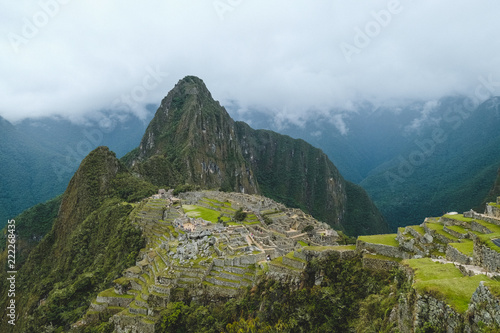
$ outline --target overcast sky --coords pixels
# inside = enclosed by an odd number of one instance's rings
[[[492,82],[489,87],[500,88],[500,19],[500,1],[486,1],[406,1],[238,0],[179,0],[112,1],[41,0],[37,1],[3,1],[0,7],[0,115],[13,122],[24,117],[59,114],[74,119],[104,109],[127,109],[143,117],[145,103],[158,104],[179,79],[187,75],[195,75],[203,79],[215,99],[225,104],[234,99],[241,107],[241,113],[250,107],[264,108],[282,118],[303,118],[310,114],[348,108],[357,101],[368,100],[379,103],[412,99],[432,100],[448,94],[475,95],[481,77]]]

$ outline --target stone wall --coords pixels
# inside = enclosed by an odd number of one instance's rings
[[[500,272],[500,253],[496,251],[491,249],[487,246],[481,243],[478,237],[474,238],[473,262],[474,265],[480,266],[492,272]]]
[[[282,263],[285,265],[293,267],[297,269],[305,269],[307,262],[302,261],[300,258],[294,259],[296,258],[288,258],[290,257],[283,256]]]
[[[486,234],[492,233],[492,231],[491,231],[487,228],[481,224],[475,221],[472,221],[471,224],[471,230]]]
[[[413,333],[427,325],[431,325],[436,330],[449,333],[461,333],[465,332],[469,333],[473,332],[470,327],[467,321],[467,317],[459,313],[444,302],[428,295],[421,295],[413,289],[409,293],[401,294],[397,304],[391,315],[397,323],[398,331],[402,333]]]
[[[480,214],[472,210],[463,213],[464,217],[466,217],[475,219],[484,220],[484,221],[498,225],[500,225],[500,219],[485,215],[484,214]]]
[[[447,304],[433,297],[427,295],[423,295],[416,294],[416,302],[414,316],[414,328],[420,328],[424,326],[424,324],[429,323],[437,328],[444,328],[447,332],[460,333],[464,332],[464,318]]]
[[[500,209],[496,206],[491,205],[487,205],[486,208],[486,214],[493,217],[500,218]]]
[[[450,234],[455,237],[460,238],[458,239],[463,239],[468,237],[468,235],[467,233],[463,234],[454,230],[453,230],[449,228],[445,225],[443,228],[444,231]]]
[[[376,258],[363,257],[362,260],[363,267],[374,270],[390,271],[393,268],[399,266],[398,262],[390,260],[387,260]]]
[[[469,265],[473,263],[473,258],[466,255],[462,253],[455,248],[449,244],[447,245],[446,254],[446,258],[447,260],[457,262],[465,265]]]
[[[367,243],[358,239],[355,247],[359,250],[366,250],[370,252],[375,253],[386,256],[391,257],[406,259],[410,258],[410,254],[401,250],[397,247],[387,245],[379,244]]]
[[[500,326],[500,300],[492,294],[488,287],[484,286],[482,281],[479,286],[476,290],[471,299],[471,303],[469,304],[468,313],[470,313],[469,317],[471,320],[473,329],[477,328],[480,323],[483,323],[489,326],[492,325],[496,325]]]
[[[109,297],[97,296],[96,301],[96,302],[101,303],[108,303],[109,307],[110,306],[126,307],[132,302],[133,298],[125,297]]]
[[[144,322],[140,316],[114,316],[110,319],[115,325],[115,333],[155,333],[155,328],[153,323],[148,323]]]

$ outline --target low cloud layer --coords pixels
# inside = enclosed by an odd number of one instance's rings
[[[187,75],[196,75],[203,79],[215,98],[223,102],[235,101],[242,109],[259,107],[284,119],[306,119],[311,114],[347,109],[356,101],[366,100],[381,103],[412,99],[432,100],[450,94],[474,95],[481,78],[490,80],[491,89],[500,91],[500,43],[496,35],[500,28],[497,16],[500,3],[493,1],[372,1],[365,3],[350,1],[264,1],[258,0],[172,1],[109,1],[41,0],[37,2],[11,2],[4,4],[0,16],[0,101],[0,116],[15,121],[26,117],[58,114],[75,120],[102,110],[126,110],[144,118],[146,103],[158,104],[178,80]],[[332,120],[342,128],[342,117]]]

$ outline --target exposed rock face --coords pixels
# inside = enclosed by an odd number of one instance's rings
[[[483,323],[488,326],[500,326],[500,300],[495,296],[491,292],[488,287],[485,286],[483,282],[481,282],[475,293],[472,296],[468,311],[469,312],[475,314],[472,316],[470,316],[473,326],[480,325],[478,324]]]
[[[178,83],[163,100],[153,119],[148,127],[139,147],[131,163],[143,175],[154,183],[161,185],[171,185],[187,183],[196,184],[206,188],[221,188],[225,190],[249,193],[258,193],[258,186],[254,180],[252,171],[242,155],[240,146],[236,139],[234,122],[220,104],[214,100],[201,79],[189,75]]]
[[[263,130],[254,130],[242,122],[237,122],[237,132],[244,156],[250,163],[255,173],[263,194],[269,197],[282,200],[286,204],[292,206],[302,206],[315,216],[319,216],[333,226],[340,227],[344,219],[347,196],[345,192],[345,182],[336,168],[323,152],[302,140],[298,140],[269,131]]]
[[[485,327],[491,328],[500,326],[500,301],[498,297],[492,294],[489,288],[482,281],[472,296],[468,309],[465,313],[459,313],[444,302],[428,295],[413,294],[403,295],[400,298],[397,307],[394,311],[398,315],[393,319],[398,321],[398,328],[400,332],[411,333],[428,325],[443,332],[457,333],[468,332],[483,332]]]
[[[388,231],[387,223],[373,204],[364,190],[344,180],[334,165],[323,152],[302,140],[298,140],[270,131],[252,129],[245,123],[233,121],[224,108],[214,100],[202,80],[196,77],[188,76],[177,83],[164,99],[149,126],[138,148],[124,157],[124,161],[137,173],[158,186],[173,186],[186,183],[197,185],[205,189],[219,189],[249,194],[260,193],[289,206],[301,208],[321,220],[352,235],[382,232]]]
[[[471,332],[469,327],[465,325],[463,316],[458,313],[445,303],[433,297],[417,294],[411,298],[401,297],[399,301],[397,313],[398,325],[398,331],[406,333],[411,333],[427,324],[436,329],[441,329],[444,331],[452,333],[467,332]]]

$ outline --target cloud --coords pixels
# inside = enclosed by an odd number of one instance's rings
[[[439,122],[440,118],[439,114],[437,118],[432,116],[435,116],[436,111],[440,104],[439,101],[433,100],[427,102],[421,107],[420,115],[411,122],[411,124],[406,127],[407,132],[417,131],[425,124],[429,122]],[[420,106],[415,109],[420,109]]]
[[[343,118],[343,114],[335,114],[331,116],[330,121],[339,131],[342,135],[346,135],[348,131],[348,128]]]
[[[495,33],[500,30],[500,22],[496,17],[500,3],[493,1],[474,2],[445,0],[437,2],[429,0],[404,2],[375,0],[368,3],[322,0],[311,2],[300,0],[291,3],[285,0],[267,1],[260,0],[246,1],[150,1],[114,0],[103,2],[64,0],[42,0],[38,2],[8,2],[0,14],[0,72],[0,115],[13,121],[26,117],[57,114],[74,119],[103,110],[119,109],[145,117],[144,105],[151,103],[158,104],[179,79],[187,75],[196,75],[203,79],[215,98],[224,103],[236,100],[242,109],[260,108],[276,116],[277,122],[285,120],[300,124],[315,114],[347,109],[357,101],[366,100],[376,103],[410,99],[431,100],[450,94],[473,94],[480,76],[490,76],[500,82],[500,46]],[[351,44],[359,49],[348,62],[340,45]],[[149,80],[151,68],[163,73],[160,81]],[[360,32],[369,38],[369,43],[355,45]],[[341,117],[333,119],[342,127]],[[124,102],[123,96],[131,98],[131,103]]]

